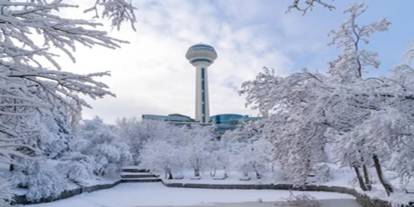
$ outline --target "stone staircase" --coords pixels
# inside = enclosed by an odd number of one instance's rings
[[[123,167],[121,173],[121,181],[124,182],[160,182],[161,180],[158,175],[156,175],[150,172],[149,170],[145,169],[138,168],[137,166],[126,166],[128,167]]]

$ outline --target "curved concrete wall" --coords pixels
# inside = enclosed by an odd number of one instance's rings
[[[389,202],[381,200],[372,199],[367,196],[360,193],[353,189],[348,188],[344,187],[330,186],[316,185],[308,185],[304,187],[296,187],[290,184],[206,184],[186,183],[188,184],[180,183],[169,183],[161,182],[167,187],[192,188],[217,189],[265,189],[284,190],[307,191],[315,191],[332,192],[349,194],[354,196],[359,204],[360,204],[364,207],[393,207]],[[60,196],[44,198],[40,200],[36,201],[30,201],[23,195],[19,196],[15,196],[14,204],[30,204],[50,202],[62,199],[67,198],[80,194],[84,192],[91,192],[99,190],[111,188],[117,185],[123,181],[117,181],[110,184],[102,184],[93,186],[83,187],[62,192]]]
[[[364,207],[393,207],[390,203],[386,201],[372,199],[367,196],[357,192],[356,190],[344,187],[327,186],[319,185],[308,185],[304,187],[296,187],[290,184],[256,184],[258,185],[252,184],[199,184],[191,183],[187,184],[179,183],[164,183],[165,186],[170,187],[193,188],[219,189],[265,189],[284,190],[307,191],[315,191],[332,192],[349,194],[354,196],[359,204],[360,204]]]

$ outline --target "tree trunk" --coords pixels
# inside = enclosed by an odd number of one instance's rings
[[[194,168],[194,176],[196,177],[200,177],[200,170],[198,168]]]
[[[253,166],[256,176],[257,179],[261,179],[261,176],[259,172],[256,167],[256,165]]]
[[[388,196],[392,193],[394,192],[393,189],[392,185],[385,180],[384,177],[381,166],[378,156],[375,153],[372,158],[373,158],[374,162],[374,164],[377,174],[378,177],[380,182],[383,186]]]
[[[166,169],[165,171],[165,175],[166,179],[170,180],[174,178],[173,177],[172,173],[170,169]]]
[[[372,184],[369,177],[369,173],[367,168],[365,164],[363,166],[363,170],[365,182],[368,192],[369,191],[373,190],[372,189]]]
[[[354,166],[353,168],[354,168],[358,181],[360,186],[363,191],[367,191],[367,188],[362,177],[358,167]]]
[[[215,177],[216,174],[216,170],[218,169],[214,168],[211,172],[210,170],[210,175],[211,177]]]
[[[226,179],[228,177],[227,172],[227,170],[225,166],[224,168],[224,173],[223,177]]]

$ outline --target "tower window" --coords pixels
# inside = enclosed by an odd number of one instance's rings
[[[201,68],[201,78],[204,82],[205,76],[205,68]]]

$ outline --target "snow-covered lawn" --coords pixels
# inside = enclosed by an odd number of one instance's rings
[[[70,198],[50,203],[31,205],[25,207],[114,207],[169,206],[184,206],[201,205],[219,203],[231,203],[254,202],[261,200],[265,202],[274,201],[282,201],[289,197],[289,191],[273,190],[224,190],[202,189],[176,188],[169,188],[164,186],[160,183],[124,183],[113,188],[84,194]],[[354,199],[352,196],[345,194],[321,192],[309,192],[310,195],[322,200],[335,199]],[[297,194],[302,192],[293,192]]]

